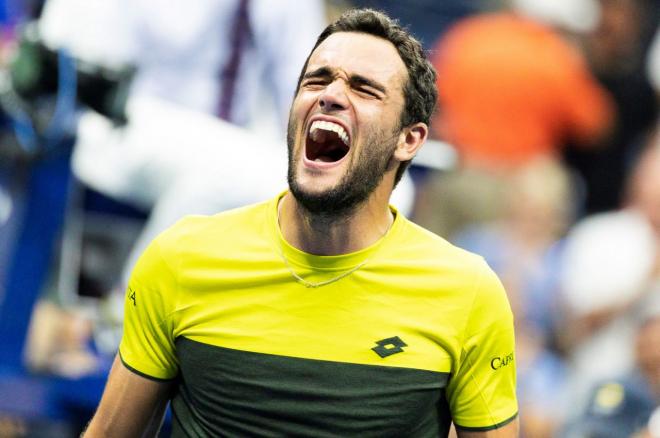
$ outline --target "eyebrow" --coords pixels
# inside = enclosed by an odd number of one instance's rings
[[[303,77],[303,79],[313,78],[326,77],[331,77],[333,76],[332,72],[330,68],[324,66],[310,72],[305,73]]]
[[[349,83],[354,86],[357,85],[363,86],[367,86],[379,91],[384,94],[387,94],[387,89],[380,83],[368,78],[361,75],[355,74],[349,75]],[[310,72],[304,73],[303,79],[314,78],[329,78],[334,76],[333,70],[326,66],[322,66]]]

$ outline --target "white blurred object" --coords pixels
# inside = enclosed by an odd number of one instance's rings
[[[651,438],[660,438],[660,406],[655,409],[650,418],[648,425],[648,431]]]
[[[585,33],[593,30],[600,20],[601,9],[597,0],[512,0],[512,5],[514,9],[522,14],[552,26],[563,28],[578,33]]]
[[[86,184],[107,195],[136,204],[152,211],[144,231],[134,248],[128,267],[154,236],[185,214],[208,214],[266,199],[286,187],[286,148],[283,140],[288,112],[302,66],[319,33],[326,24],[324,2],[320,0],[250,0],[196,0],[192,2],[168,0],[48,0],[38,24],[42,39],[50,49],[66,48],[76,59],[109,68],[130,65],[135,68],[126,109],[128,123],[120,128],[99,115],[90,112],[81,116],[73,158],[74,173]],[[274,121],[275,129],[265,130],[255,123],[267,117]],[[229,124],[218,118],[222,106]],[[253,134],[236,126],[253,126]],[[263,111],[264,107],[275,108],[269,114]],[[270,105],[265,105],[264,94],[269,96]]]
[[[238,0],[196,0],[192,2],[164,0],[48,0],[39,23],[40,32],[49,48],[66,48],[77,58],[109,68],[130,65],[137,67],[131,90],[133,94],[158,97],[185,107],[212,114],[217,113],[223,88],[223,71],[233,63],[236,15],[239,4]],[[275,101],[279,133],[283,133],[289,108],[300,70],[319,33],[325,25],[324,6],[320,0],[253,0],[248,3],[249,39],[240,52],[233,89],[230,121],[241,126],[248,125],[262,106],[261,96],[265,90]]]
[[[423,146],[418,152],[413,161],[414,164],[437,170],[449,170],[457,166],[458,160],[458,155],[455,147],[448,143],[443,141],[433,140],[427,140]]]
[[[650,276],[654,264],[655,250],[653,230],[643,216],[631,209],[619,212],[596,215],[578,224],[568,236],[562,279],[563,298],[577,315],[582,315],[588,312],[626,303],[638,294]]]
[[[633,339],[643,312],[658,295],[660,290],[653,288],[652,275],[656,255],[655,238],[652,228],[643,215],[632,209],[596,215],[580,222],[568,236],[560,281],[560,292],[571,317],[577,318],[603,310],[618,308],[620,313],[578,342],[569,352],[568,357],[571,373],[569,385],[574,406],[579,406],[584,403],[591,387],[599,381],[621,375],[629,371],[634,365]]]
[[[656,32],[652,45],[649,51],[648,57],[647,68],[647,74],[650,82],[658,95],[660,96],[660,27]]]
[[[0,187],[0,226],[4,225],[9,219],[12,213],[13,209],[13,203],[10,194],[2,187]]]
[[[286,187],[286,144],[261,136],[207,114],[187,109],[160,99],[136,96],[129,99],[127,107],[128,124],[124,127],[115,127],[106,119],[93,113],[87,113],[81,118],[77,141],[72,160],[73,170],[77,177],[91,187],[107,195],[152,209],[148,222],[133,250],[127,268],[127,273],[139,255],[156,235],[187,214],[210,214],[268,199]]]
[[[38,23],[39,33],[48,47],[52,49],[64,48],[77,58],[82,59],[88,62],[111,68],[119,68],[131,63],[135,56],[135,41],[131,39],[130,29],[133,24],[133,9],[127,0],[48,0],[45,4],[41,17]]]

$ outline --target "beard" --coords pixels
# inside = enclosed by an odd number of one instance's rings
[[[288,183],[291,192],[299,204],[310,213],[317,216],[339,217],[348,215],[366,201],[379,185],[388,169],[396,147],[398,132],[394,131],[389,135],[385,132],[372,129],[366,132],[366,137],[358,155],[350,158],[348,168],[346,172],[335,186],[321,192],[312,193],[299,184],[296,173],[296,164],[298,160],[294,153],[295,135],[296,128],[290,119],[287,134],[288,158]],[[303,146],[298,153],[305,153]]]

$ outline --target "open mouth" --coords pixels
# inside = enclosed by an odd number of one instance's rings
[[[307,159],[313,162],[324,162],[328,163],[337,162],[348,154],[350,147],[349,136],[341,125],[333,122],[321,120],[316,120],[311,125],[307,136],[305,152]]]

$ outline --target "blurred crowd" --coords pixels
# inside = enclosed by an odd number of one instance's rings
[[[515,316],[521,437],[589,438],[660,437],[660,60],[660,3],[656,0],[449,0],[445,1],[199,0],[192,2],[153,0],[5,0],[0,17],[0,113],[0,337],[25,330],[24,344],[0,356],[0,399],[4,397],[2,377],[14,362],[28,373],[74,380],[106,372],[121,332],[123,289],[135,259],[153,237],[185,214],[210,214],[267,199],[286,187],[286,115],[305,58],[324,25],[348,6],[379,8],[398,18],[422,42],[438,72],[439,101],[426,156],[454,153],[455,161],[420,160],[413,165],[391,200],[404,214],[457,245],[482,255],[504,282]],[[10,411],[0,402],[0,436],[64,436],[77,430],[77,423],[60,433]],[[43,274],[28,282],[16,274],[16,260],[34,270],[32,259],[20,259],[26,246],[44,262]],[[40,186],[33,175],[58,159],[66,165]],[[29,197],[31,192],[61,193],[59,204]],[[51,233],[24,238],[34,224],[50,223]],[[32,298],[15,301],[14,290],[27,290],[32,283]]]

